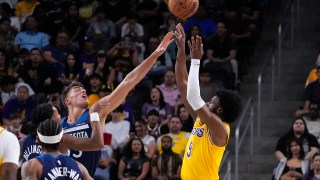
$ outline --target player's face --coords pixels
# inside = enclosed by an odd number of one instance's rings
[[[55,107],[52,107],[54,112],[52,116],[52,119],[56,121],[58,123],[62,122],[61,121],[61,117],[58,111]]]
[[[305,126],[302,120],[300,119],[299,119],[295,121],[293,125],[293,131],[296,133],[303,133],[305,129]]]
[[[296,143],[298,142],[292,141],[290,144],[290,149],[293,155],[294,154],[299,154],[300,150],[300,146]]]
[[[70,90],[69,95],[67,98],[68,99],[70,103],[67,103],[74,106],[76,106],[85,108],[87,107],[89,102],[88,103],[88,98],[85,89],[79,86],[75,86]]]
[[[139,153],[142,149],[142,145],[140,141],[138,140],[133,140],[132,145],[132,151],[135,153]]]
[[[211,100],[211,101],[206,104],[210,111],[214,113],[215,113],[219,114],[218,113],[221,108],[220,104],[220,100],[218,96],[214,96]]]

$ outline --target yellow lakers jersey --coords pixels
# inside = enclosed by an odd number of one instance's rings
[[[160,136],[162,137],[166,135],[170,136],[172,138],[173,142],[172,151],[180,155],[180,156],[182,159],[185,153],[186,145],[188,142],[189,136],[190,138],[190,134],[191,133],[182,131],[178,134],[174,134],[170,133]],[[159,138],[158,141],[158,146],[159,154],[162,154],[161,142],[161,138]]]
[[[221,147],[216,146],[212,141],[209,131],[208,127],[200,121],[200,118],[197,118],[194,125],[191,135],[187,144],[183,160],[182,168],[181,173],[181,178],[184,180],[204,179],[209,180],[209,179],[214,180],[218,180],[219,178],[218,172],[221,161],[225,150],[225,146]],[[224,124],[228,131],[228,134],[230,134],[230,128],[228,124],[224,122]]]

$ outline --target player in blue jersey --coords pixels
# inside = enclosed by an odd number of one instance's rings
[[[51,105],[47,103],[43,103],[38,105],[32,110],[30,118],[31,119],[30,130],[30,134],[19,140],[21,152],[20,155],[20,160],[22,163],[27,161],[41,154],[41,145],[36,142],[37,131],[38,125],[42,122],[47,119],[52,119],[59,123],[60,123],[61,119],[59,114],[56,108]],[[91,122],[92,129],[91,138],[79,138],[69,135],[63,135],[63,141],[60,146],[60,152],[66,153],[69,148],[72,149],[85,151],[94,150],[100,150],[103,146],[103,141],[102,130],[99,122]],[[90,110],[97,111],[103,107],[108,107],[108,103],[102,105],[100,104],[96,105]]]
[[[22,165],[22,180],[37,179],[50,179],[63,180],[67,179],[80,180],[80,179],[87,180],[92,180],[86,168],[80,163],[76,161],[72,158],[64,154],[61,154],[59,149],[60,145],[60,141],[62,141],[63,132],[61,124],[52,119],[48,119],[43,122],[42,121],[37,129],[37,136],[41,144],[42,148],[42,155],[36,157],[28,161]],[[98,113],[93,113],[89,116],[95,116],[95,119],[99,119]]]
[[[88,120],[88,98],[85,90],[82,84],[78,82],[74,82],[69,85],[65,90],[63,94],[63,101],[66,106],[68,110],[68,116],[62,119],[62,123],[63,129],[65,134],[70,134],[77,137],[86,137],[91,134],[91,129],[92,129]],[[98,103],[110,102],[109,108],[103,108],[99,113],[101,121],[101,126],[104,127],[107,115],[120,105],[124,100],[128,93],[133,89],[135,85],[143,79],[156,61],[166,50],[168,46],[173,40],[174,32],[168,32],[161,42],[156,50],[146,59],[142,63],[129,73],[113,92],[109,95],[99,100]],[[95,172],[100,155],[101,151],[96,151],[86,152],[70,150],[69,155],[85,165],[91,175],[93,176]]]

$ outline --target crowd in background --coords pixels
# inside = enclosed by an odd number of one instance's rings
[[[201,95],[204,101],[210,101],[216,91],[223,88],[237,91],[246,74],[263,26],[263,13],[267,1],[251,0],[201,0],[197,14],[187,19],[178,19],[169,12],[166,0],[81,0],[77,1],[67,0],[30,0],[10,1],[0,0],[0,74],[1,96],[0,107],[1,117],[0,122],[2,126],[15,134],[19,139],[28,134],[28,124],[31,112],[36,105],[47,102],[56,107],[63,118],[68,114],[60,98],[62,92],[72,81],[79,81],[85,86],[90,106],[103,97],[111,93],[130,71],[138,65],[156,49],[167,31],[174,31],[177,23],[181,22],[186,32],[187,38],[198,35],[204,39],[204,53],[200,71],[200,83]],[[122,177],[144,177],[179,179],[182,160],[186,144],[193,126],[193,121],[181,101],[179,92],[176,86],[174,67],[177,49],[173,42],[157,61],[147,75],[128,95],[122,105],[112,112],[108,118],[104,131],[106,140],[95,178],[104,179]],[[188,46],[185,52],[189,53]]]

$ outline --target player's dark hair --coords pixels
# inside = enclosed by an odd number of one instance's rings
[[[216,92],[216,96],[219,97],[220,103],[220,105],[222,109],[222,117],[223,115],[222,121],[228,123],[233,123],[238,118],[241,113],[242,109],[242,104],[241,99],[239,95],[229,90],[220,90]]]
[[[51,105],[47,103],[43,103],[36,106],[36,107],[32,109],[31,113],[30,118],[31,123],[29,123],[31,132],[31,137],[35,139],[37,135],[37,129],[40,123],[47,119],[51,119],[53,115],[54,111]]]
[[[66,106],[64,101],[65,99],[68,95],[70,90],[74,87],[78,86],[84,88],[84,85],[81,83],[76,81],[74,82],[73,82],[68,86],[65,88],[62,94],[62,101],[65,106]]]
[[[40,123],[37,130],[41,135],[48,136],[55,136],[61,133],[62,129],[62,125],[59,123],[58,123],[52,119],[46,119],[46,120]],[[50,150],[59,150],[59,148],[60,142],[53,144],[49,144],[42,142],[41,141],[41,145],[43,149]]]

